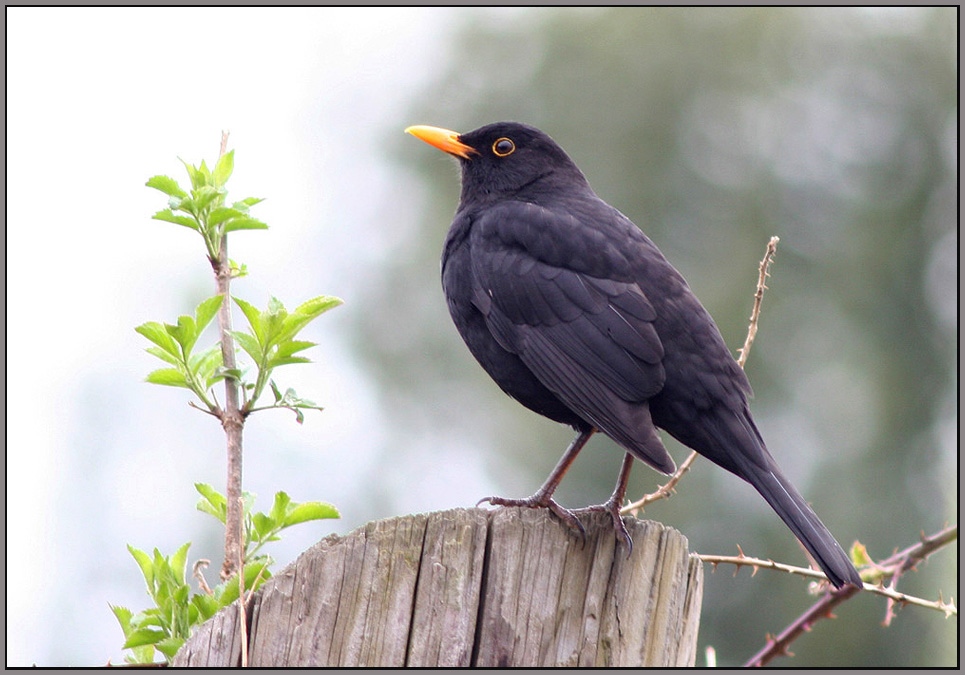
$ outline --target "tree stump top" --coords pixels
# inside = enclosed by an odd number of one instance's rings
[[[701,562],[688,554],[686,539],[676,530],[651,521],[625,518],[634,546],[631,556],[616,541],[608,514],[582,516],[587,535],[583,541],[543,510],[502,508],[494,510],[458,509],[373,521],[343,537],[332,535],[320,541],[261,587],[248,605],[248,661],[251,666],[459,667],[464,666],[692,666],[695,660],[702,587]],[[237,605],[232,605],[201,626],[173,660],[173,666],[239,666],[241,645]]]

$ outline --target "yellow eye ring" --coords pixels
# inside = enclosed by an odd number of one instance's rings
[[[503,137],[496,140],[491,147],[494,154],[500,157],[504,157],[513,153],[516,148],[514,143],[511,139]]]

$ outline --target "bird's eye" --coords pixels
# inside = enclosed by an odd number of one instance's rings
[[[507,138],[500,138],[494,142],[492,149],[495,155],[502,157],[508,156],[514,152],[516,148],[514,142]]]

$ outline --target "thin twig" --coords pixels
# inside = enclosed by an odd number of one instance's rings
[[[203,592],[210,596],[214,593],[207,584],[203,574],[203,569],[207,567],[210,563],[210,560],[206,559],[199,559],[194,563],[192,571],[194,577],[198,582],[199,586]]]
[[[744,345],[740,350],[740,355],[737,361],[739,365],[743,369],[757,333],[760,311],[770,266],[776,253],[779,237],[773,236],[768,242],[764,256],[759,264],[759,276],[754,296],[754,301],[747,334]],[[668,498],[675,492],[674,488],[683,476],[690,468],[699,455],[696,451],[692,451],[671,477],[666,484],[659,486],[657,490],[644,496],[640,499],[621,508],[621,514],[629,514],[636,516],[645,506],[658,500]]]
[[[787,647],[803,633],[809,631],[818,620],[835,617],[831,612],[834,608],[857,593],[859,589],[853,586],[846,586],[828,593],[775,637],[768,634],[765,646],[745,663],[745,667],[763,666],[778,656],[792,656]],[[907,596],[892,598],[883,585],[885,579],[913,568],[928,556],[957,539],[957,526],[951,526],[931,536],[922,535],[920,542],[894,554],[882,562],[869,566],[864,575],[877,577],[878,585],[864,583],[864,589],[883,595],[902,604],[911,603]],[[932,608],[943,611],[946,617],[957,614],[953,599],[945,604],[940,595],[938,602],[922,601]]]
[[[812,568],[806,568],[778,562],[768,559],[755,558],[744,554],[738,545],[739,554],[735,556],[730,556],[703,554],[696,554],[701,561],[712,565],[714,569],[721,564],[732,564],[739,568],[743,566],[752,567],[752,576],[756,574],[759,569],[771,569],[823,581],[828,580],[823,572]]]
[[[827,577],[821,571],[810,568],[805,568],[777,562],[769,559],[766,560],[747,556],[742,553],[737,556],[727,556],[696,554],[702,562],[710,563],[715,569],[718,564],[732,564],[738,567],[745,566],[752,567],[752,576],[760,569],[770,569],[815,579],[823,582],[827,581]],[[886,586],[864,582],[863,590],[888,598],[890,603],[911,604],[943,612],[946,616],[957,615],[958,611],[953,599],[949,603],[945,603],[941,597],[938,601],[931,601],[899,592],[890,584]]]
[[[747,334],[744,345],[740,350],[740,355],[737,360],[739,365],[744,368],[749,352],[757,333],[760,311],[764,292],[766,288],[766,280],[769,275],[769,267],[776,252],[779,237],[773,235],[769,242],[764,256],[759,265],[759,277],[754,297],[754,302]]]
[[[188,404],[189,406],[206,414],[210,415],[219,419],[221,419],[221,414],[219,409],[212,410],[198,406],[193,401],[189,401]]]
[[[690,468],[699,455],[694,451],[692,451],[671,477],[667,483],[658,487],[657,490],[644,496],[644,497],[621,508],[620,513],[623,515],[629,514],[635,517],[642,511],[644,506],[661,499],[668,498],[675,492],[675,486],[683,476]]]

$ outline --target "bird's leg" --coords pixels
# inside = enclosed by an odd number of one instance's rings
[[[579,531],[581,536],[585,538],[585,530],[578,518],[570,511],[559,505],[552,496],[566,472],[586,443],[596,430],[592,428],[588,430],[580,431],[571,443],[540,489],[530,497],[522,499],[511,499],[492,496],[481,499],[476,505],[486,502],[494,505],[507,506],[515,506],[531,508],[547,508],[570,527]]]
[[[628,550],[627,555],[631,555],[633,546],[631,538],[620,514],[620,510],[627,490],[630,473],[634,460],[633,455],[628,452],[625,455],[614,491],[606,502],[600,505],[596,505],[577,510],[575,513],[588,512],[604,512],[609,513],[612,519],[616,535],[623,540]]]

